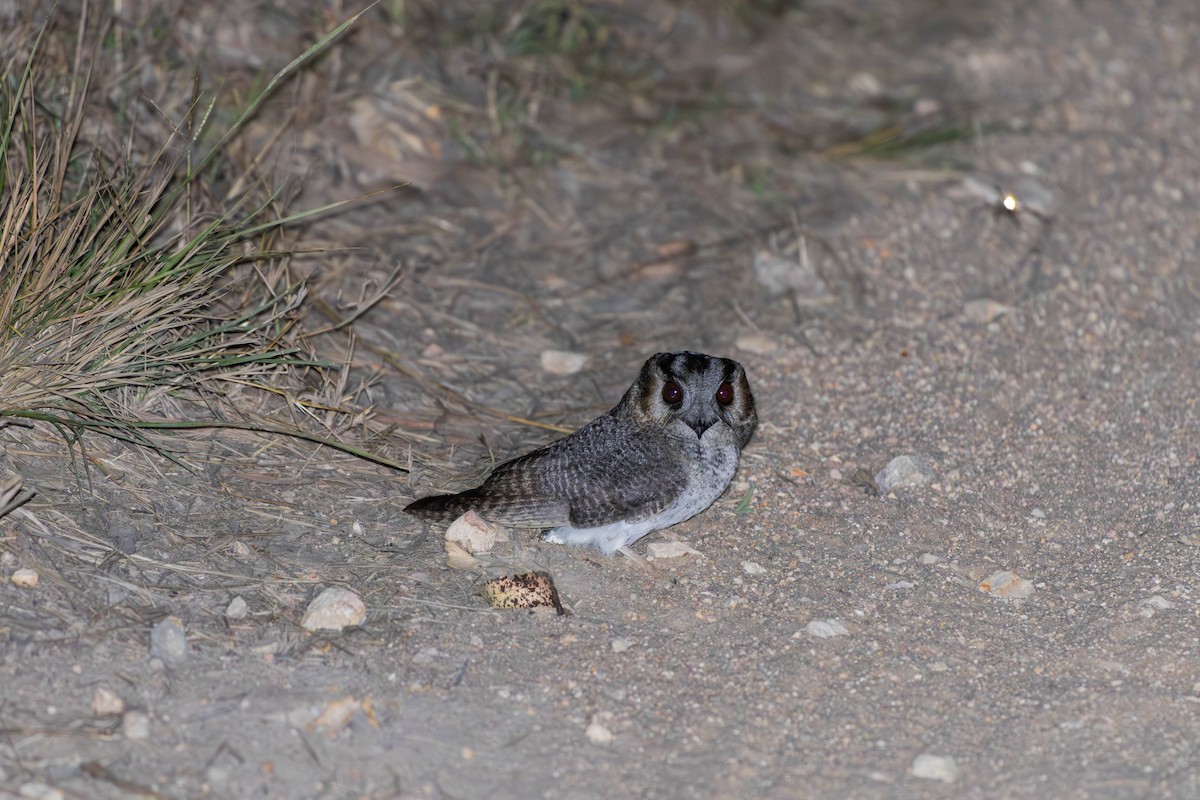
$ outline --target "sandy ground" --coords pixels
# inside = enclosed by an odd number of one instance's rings
[[[560,140],[553,165],[509,170],[468,164],[339,221],[360,281],[404,261],[407,277],[360,328],[483,405],[549,423],[576,427],[617,401],[647,354],[693,348],[739,359],[749,371],[762,422],[730,491],[705,514],[671,530],[700,554],[639,565],[518,537],[494,551],[489,568],[550,572],[571,614],[489,610],[475,591],[484,573],[448,569],[438,527],[425,528],[399,511],[413,496],[464,485],[489,463],[553,438],[553,433],[441,406],[388,375],[372,391],[382,413],[433,421],[424,449],[445,453],[463,477],[457,482],[415,458],[411,475],[265,458],[258,467],[220,465],[192,478],[173,468],[130,509],[119,480],[39,485],[39,503],[3,520],[4,577],[26,562],[73,564],[47,544],[47,506],[92,522],[98,536],[131,530],[133,557],[43,574],[38,588],[0,587],[0,797],[807,798],[1200,798],[1200,508],[1196,491],[1200,454],[1200,137],[1200,7],[1193,2],[1038,1],[979,11],[937,3],[810,4],[752,38],[728,35],[712,20],[676,20],[701,32],[669,44],[683,75],[704,71],[726,105],[668,126],[595,124],[593,106],[564,104],[527,135]],[[873,125],[883,95],[974,126],[970,135],[899,161],[818,158],[840,126]],[[345,85],[429,75],[378,25],[339,55]],[[298,625],[306,604],[323,586],[355,589],[368,606],[364,624],[337,634],[309,634]],[[879,493],[873,476],[902,454],[930,468],[930,481]],[[150,658],[150,627],[175,616],[189,642],[177,661]],[[547,348],[588,354],[581,372],[557,377],[538,368]],[[774,293],[764,269],[782,259],[795,287]],[[1019,577],[1010,596],[982,591],[1003,571]],[[126,710],[96,714],[97,689],[111,690]],[[456,81],[478,65],[450,59],[439,66]],[[1017,215],[995,209],[1002,191],[1017,192]],[[235,595],[248,601],[244,619],[224,615]]]

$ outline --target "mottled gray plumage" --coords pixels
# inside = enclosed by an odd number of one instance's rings
[[[550,541],[594,546],[609,554],[627,546],[648,533],[681,522],[705,510],[726,489],[737,466],[741,449],[749,441],[757,422],[753,397],[742,366],[733,360],[686,352],[657,354],[646,361],[638,377],[615,408],[565,438],[498,466],[481,486],[457,494],[426,497],[411,504],[404,510],[427,519],[451,519],[472,509],[488,520],[513,527],[551,528],[544,537]]]

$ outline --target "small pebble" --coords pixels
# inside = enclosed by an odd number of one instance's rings
[[[18,797],[30,800],[64,800],[65,796],[62,791],[50,785],[35,781],[25,783],[21,785],[18,791]]]
[[[226,607],[224,615],[227,619],[234,620],[240,620],[245,618],[248,613],[248,606],[246,601],[240,596],[235,596]]]
[[[805,632],[809,635],[818,638],[828,638],[849,635],[849,632],[840,621],[833,619],[827,619],[825,620],[814,620],[809,622],[805,627]]]
[[[740,350],[757,355],[770,355],[778,349],[778,340],[760,333],[751,333],[739,336],[735,342],[735,346]]]
[[[441,659],[442,653],[434,647],[427,646],[422,648],[410,658],[410,663],[417,665],[430,665]]]
[[[335,735],[349,724],[354,714],[362,708],[362,701],[358,701],[352,696],[347,696],[328,703],[314,720],[306,726],[308,730],[319,730],[330,736]]]
[[[10,580],[16,586],[23,588],[33,588],[38,584],[39,576],[35,570],[27,568],[19,568],[12,573]]]
[[[633,282],[640,282],[661,283],[666,281],[678,279],[684,272],[683,264],[677,259],[656,261],[642,266],[631,273],[630,278]]]
[[[795,293],[800,299],[809,298],[823,298],[829,296],[829,289],[825,283],[805,261],[803,254],[797,252],[794,257],[785,257],[767,250],[754,253],[753,262],[753,270],[758,283],[773,295],[781,295],[790,291]]]
[[[123,699],[112,690],[104,687],[96,687],[93,693],[91,707],[94,714],[100,716],[120,714],[124,712],[125,706]]]
[[[1175,607],[1175,603],[1160,595],[1154,595],[1144,599],[1139,604],[1139,614],[1143,617],[1148,618],[1152,617],[1159,611],[1169,610]]]
[[[945,559],[935,554],[929,553],[923,553],[919,558],[919,562],[923,565],[931,565],[944,562]]]
[[[303,702],[286,710],[283,714],[284,721],[290,726],[294,728],[308,728],[321,712],[321,708],[313,702]]]
[[[978,589],[995,597],[1008,601],[1025,600],[1034,593],[1034,585],[1029,581],[1021,578],[1011,571],[999,571],[990,575],[978,584]]]
[[[474,570],[478,568],[482,565],[481,561],[470,554],[465,546],[456,542],[447,540],[444,544],[445,549],[447,553],[447,564],[451,569],[468,570]]]
[[[622,653],[634,646],[634,641],[626,638],[615,638],[610,643],[611,650],[615,653]]]
[[[471,554],[485,554],[492,550],[497,541],[508,541],[508,534],[502,527],[486,521],[474,511],[468,511],[450,523],[445,533],[445,540],[459,544]]]
[[[587,727],[585,733],[586,737],[594,744],[602,746],[606,746],[612,743],[615,739],[614,735],[606,726],[594,720]]]
[[[360,597],[354,592],[341,587],[329,587],[321,592],[309,605],[301,622],[302,627],[309,631],[324,630],[339,631],[346,627],[361,624],[365,618],[366,612],[365,605]]]
[[[181,666],[187,659],[189,651],[189,647],[182,620],[174,616],[170,616],[158,622],[152,627],[150,635],[150,657],[160,659],[167,667],[174,668]]]
[[[991,299],[976,299],[964,304],[963,311],[964,317],[969,321],[976,324],[987,324],[1012,311],[1011,307]]]
[[[880,471],[873,477],[881,495],[886,495],[897,489],[919,486],[929,482],[935,477],[934,470],[922,461],[912,456],[902,455],[893,459]]]
[[[940,100],[933,98],[919,98],[914,101],[912,108],[913,112],[916,116],[923,117],[928,117],[942,112],[943,104]]]
[[[141,711],[131,710],[125,712],[123,716],[122,727],[125,737],[132,740],[143,740],[148,738],[150,734],[150,720],[148,715]]]
[[[952,783],[957,779],[959,771],[953,757],[928,754],[920,754],[914,760],[912,766],[912,773],[915,777]]]
[[[540,365],[545,372],[556,375],[570,375],[578,372],[584,367],[588,360],[588,356],[584,354],[566,351],[552,350],[546,350],[540,354]]]
[[[1040,508],[1036,507],[1031,510],[1030,515],[1037,519],[1046,519],[1046,512]]]
[[[649,543],[646,548],[646,558],[650,560],[676,558],[688,555],[700,555],[700,553],[685,542],[679,541],[662,541]]]
[[[845,86],[852,94],[867,98],[874,98],[883,95],[885,90],[879,78],[867,71],[860,71],[850,76]]]
[[[767,572],[766,568],[753,561],[742,561],[741,566],[744,572],[749,575],[761,575]]]

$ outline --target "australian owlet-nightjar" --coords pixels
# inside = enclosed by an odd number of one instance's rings
[[[593,546],[607,554],[624,549],[647,534],[686,520],[707,509],[727,488],[738,465],[741,450],[751,438],[757,422],[754,399],[743,367],[734,360],[690,352],[659,353],[646,360],[637,378],[616,407],[571,434],[530,453],[498,465],[481,486],[455,494],[426,497],[409,504],[405,511],[428,519],[451,519],[471,510],[493,522],[516,528],[548,528],[543,538],[552,542]]]

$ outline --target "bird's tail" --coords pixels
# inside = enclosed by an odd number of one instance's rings
[[[419,499],[405,507],[404,511],[422,518],[434,520],[452,520],[474,508],[474,502],[477,498],[472,490],[456,494],[436,495]]]

